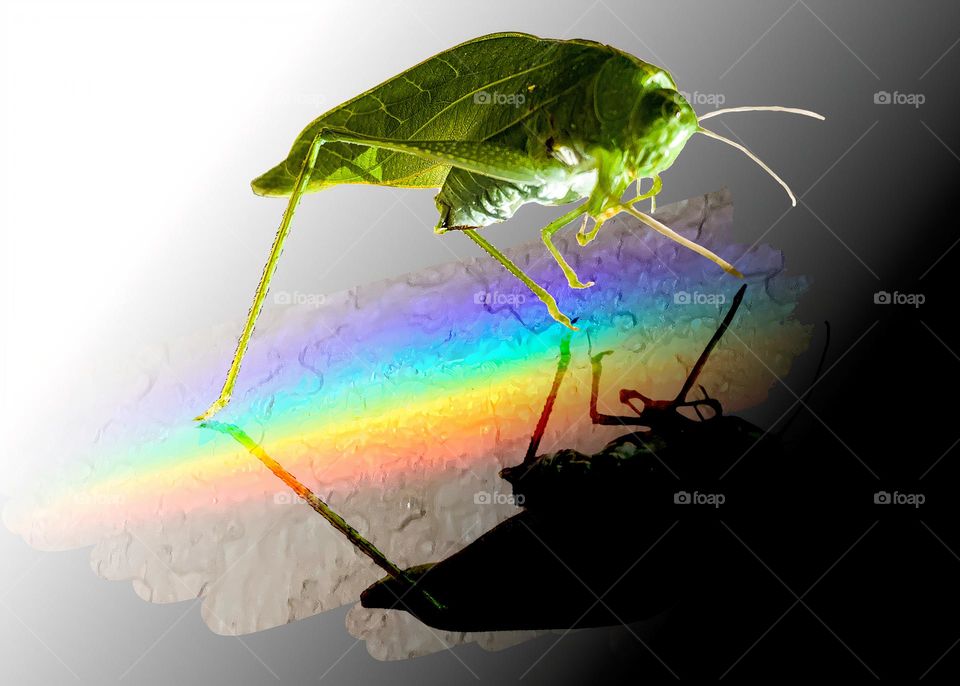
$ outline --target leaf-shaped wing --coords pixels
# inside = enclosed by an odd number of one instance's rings
[[[486,141],[585,85],[617,50],[596,43],[545,39],[518,33],[500,33],[481,37],[444,51],[317,118],[298,136],[286,160],[253,181],[254,191],[262,195],[289,195],[313,138],[325,127],[366,136],[402,140]],[[321,148],[308,191],[343,183],[358,183],[432,189],[441,185],[450,167],[408,154],[335,141]]]

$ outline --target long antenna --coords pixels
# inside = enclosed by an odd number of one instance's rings
[[[777,106],[741,106],[736,107],[721,109],[710,112],[698,117],[698,121],[702,121],[721,114],[742,112],[763,111],[771,111],[782,112],[806,116],[820,120],[825,120],[825,117],[815,112],[808,110],[796,108]]]
[[[790,198],[792,205],[796,206],[797,203],[796,198],[788,185],[768,166],[758,157],[743,145],[726,138],[712,131],[699,127],[697,131],[710,137],[725,143],[741,151],[756,163],[784,188]]]

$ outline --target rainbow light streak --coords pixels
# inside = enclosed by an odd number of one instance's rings
[[[288,470],[322,497],[331,490],[364,486],[381,489],[454,470],[480,470],[520,462],[552,380],[563,328],[550,319],[540,302],[491,260],[449,264],[323,298],[322,304],[278,305],[284,294],[271,294],[241,372],[232,403],[217,418],[241,427]],[[138,402],[119,407],[97,439],[77,446],[64,469],[6,507],[6,524],[38,548],[85,546],[142,522],[185,516],[196,511],[225,511],[242,503],[270,499],[284,486],[231,438],[198,427],[190,420],[217,393],[232,351],[233,327],[173,345],[175,361],[148,371],[154,383]],[[741,283],[707,261],[627,219],[611,220],[588,249],[575,246],[573,226],[559,245],[582,277],[597,282],[590,290],[572,291],[539,241],[505,252],[557,297],[562,311],[579,318],[570,372],[561,390],[541,452],[560,447],[597,447],[617,433],[589,426],[587,415],[589,392],[588,335],[594,350],[611,349],[600,392],[610,410],[620,387],[634,387],[653,397],[672,397]],[[725,191],[661,208],[656,217],[734,263],[744,272],[749,285],[743,307],[700,379],[729,412],[762,402],[773,379],[764,364],[781,376],[807,344],[809,329],[790,318],[806,280],[782,275],[782,255],[763,245],[741,258],[742,247],[725,245],[732,219],[732,200]]]

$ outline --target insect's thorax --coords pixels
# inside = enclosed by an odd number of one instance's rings
[[[526,202],[560,206],[590,196],[586,210],[596,217],[605,207],[617,202],[632,181],[657,176],[671,165],[696,126],[695,114],[673,85],[672,79],[660,69],[626,58],[611,58],[593,77],[577,89],[567,92],[514,126],[499,133],[491,142],[523,151],[535,163],[550,169],[539,184],[520,184],[478,175],[456,168],[451,170],[436,200],[441,213],[441,228],[484,226],[510,218]]]

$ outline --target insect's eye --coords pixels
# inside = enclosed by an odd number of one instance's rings
[[[679,119],[682,115],[682,109],[679,104],[672,100],[666,100],[663,104],[661,110],[666,119]]]

